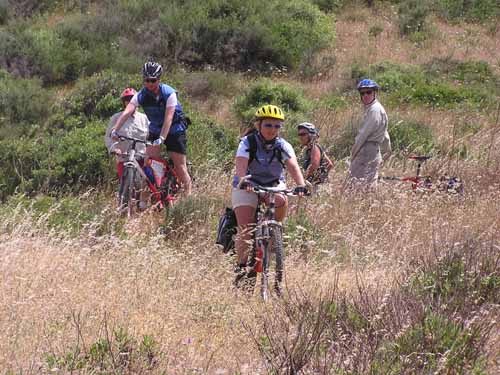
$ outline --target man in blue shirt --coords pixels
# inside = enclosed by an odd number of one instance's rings
[[[156,158],[160,157],[160,145],[164,143],[174,164],[175,169],[183,186],[185,196],[191,195],[191,180],[187,168],[186,160],[187,146],[186,130],[187,126],[186,119],[181,104],[177,98],[177,91],[168,85],[160,83],[160,78],[163,72],[162,66],[156,62],[149,61],[145,63],[142,69],[144,87],[132,99],[116,123],[113,130],[113,135],[116,135],[127,118],[140,106],[142,107],[149,120],[149,140],[155,144],[147,149],[148,156]]]

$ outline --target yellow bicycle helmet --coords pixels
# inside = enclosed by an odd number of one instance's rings
[[[257,110],[255,114],[255,118],[257,119],[270,118],[278,119],[284,121],[285,117],[283,111],[278,107],[274,105],[264,105]]]

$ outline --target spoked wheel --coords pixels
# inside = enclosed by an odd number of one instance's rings
[[[275,281],[274,288],[277,295],[281,296],[281,283],[283,279],[284,267],[284,257],[282,235],[282,230],[280,225],[273,225],[267,228],[268,233],[267,234],[262,242],[263,246],[262,251],[262,276],[261,295],[264,301],[269,299],[270,292],[269,291],[269,272],[272,254],[274,253],[276,262],[275,265]]]
[[[126,215],[129,219],[133,215],[134,211],[135,211],[139,196],[139,184],[137,178],[137,174],[135,168],[125,168],[122,175],[119,193],[119,209],[121,213]]]

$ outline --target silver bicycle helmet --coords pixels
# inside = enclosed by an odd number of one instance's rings
[[[306,122],[302,122],[304,123],[300,123],[297,127],[297,129],[304,129],[310,134],[314,135],[318,135],[319,133],[320,132],[316,129],[314,124]]]

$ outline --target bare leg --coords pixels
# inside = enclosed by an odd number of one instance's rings
[[[255,224],[255,208],[250,206],[242,206],[235,208],[235,212],[237,220],[238,226],[238,234],[235,243],[235,247],[237,252],[238,260],[238,264],[242,265],[247,263],[248,259],[249,250],[251,246],[251,234],[252,228],[251,224]]]
[[[188,196],[191,195],[191,179],[187,170],[186,155],[174,152],[168,152],[174,164],[174,167],[177,174],[184,189],[184,196]]]

